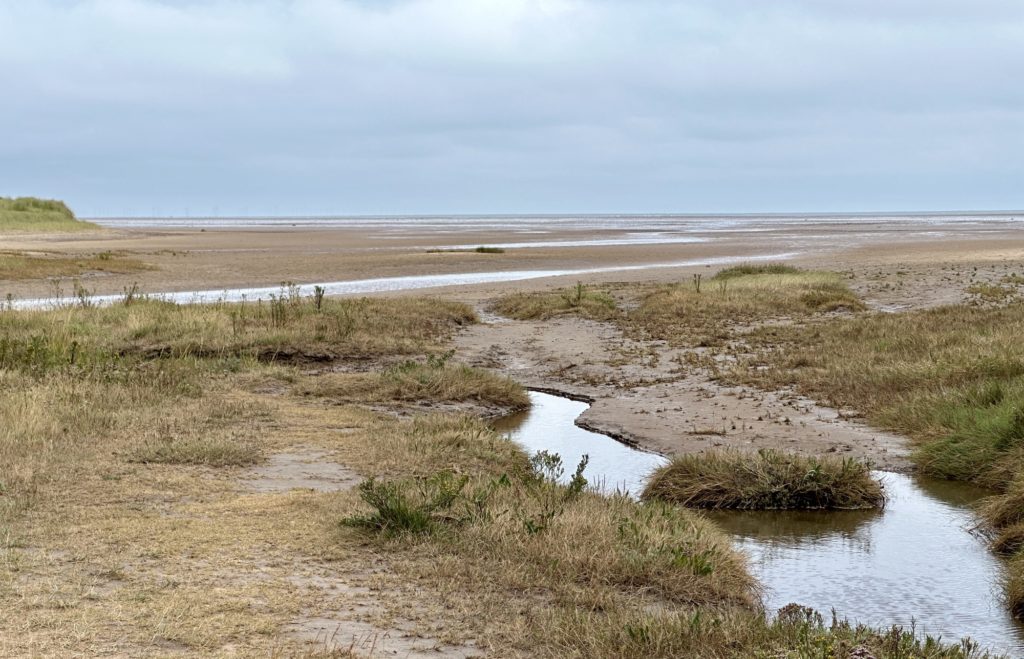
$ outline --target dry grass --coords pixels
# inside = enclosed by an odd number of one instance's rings
[[[709,521],[686,509],[597,495],[550,480],[550,460],[534,461],[478,419],[449,415],[398,419],[317,399],[285,395],[290,384],[311,377],[289,362],[265,363],[267,345],[307,355],[320,350],[355,361],[368,356],[383,361],[436,350],[459,324],[473,320],[465,306],[424,299],[309,302],[287,298],[278,305],[183,307],[148,301],[112,307],[0,313],[0,525],[0,656],[30,656],[183,654],[191,656],[281,656],[366,654],[351,638],[393,639],[402,636],[441,646],[469,643],[490,656],[679,656],[774,656],[818,657],[826,647],[884,647],[888,637],[870,630],[836,631],[801,621],[770,622],[758,611],[756,585],[723,535]],[[356,491],[263,491],[250,486],[248,463],[305,448],[319,450],[316,468],[339,467],[386,484],[384,503],[401,498],[410,510],[428,508],[424,531],[378,532],[338,522],[375,513]],[[366,402],[388,402],[397,394],[512,398],[510,384],[428,361],[370,377],[395,380],[363,392]],[[338,623],[338,647],[310,646],[288,632],[319,616]],[[905,633],[895,635],[906,657],[961,657],[948,647],[922,652]]]
[[[548,292],[510,294],[499,299],[492,305],[496,312],[517,319],[544,319],[559,315],[572,314],[595,320],[612,321],[637,338],[665,340],[676,346],[696,346],[719,345],[735,337],[738,330],[752,323],[781,318],[803,318],[830,312],[863,310],[865,306],[848,287],[841,275],[829,272],[804,271],[783,264],[743,265],[725,270],[707,281],[695,276],[691,281],[664,286],[632,286],[623,288],[617,292],[631,300],[624,311],[607,291],[590,289],[579,283],[575,288]]]
[[[868,465],[849,458],[825,458],[799,456],[767,450],[757,452],[723,451],[678,456],[654,473],[643,494],[645,499],[657,499],[693,508],[767,510],[801,509],[805,510],[878,508],[885,504],[881,485],[871,477]]]
[[[90,255],[40,254],[28,254],[20,252],[0,252],[0,280],[16,281],[36,279],[76,277],[93,273],[127,274],[150,269],[148,265],[134,258],[127,258],[123,253],[105,252]]]
[[[592,290],[579,282],[574,288],[550,292],[514,293],[500,298],[492,305],[492,309],[498,313],[519,320],[547,319],[555,316],[570,314],[596,320],[609,320],[617,317],[619,313],[615,299],[605,291]]]
[[[63,202],[38,199],[29,197],[13,198],[0,197],[0,233],[70,232],[94,229],[99,229],[97,225],[87,222],[77,220],[72,212]]]
[[[301,393],[347,402],[369,402],[392,401],[418,404],[472,402],[501,409],[507,413],[529,407],[529,399],[524,389],[509,378],[465,365],[449,363],[450,353],[442,356],[430,356],[425,362],[405,361],[391,366],[379,373],[365,374],[329,374],[313,378],[304,386],[299,388]]]

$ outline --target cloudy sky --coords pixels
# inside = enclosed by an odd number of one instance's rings
[[[67,199],[81,215],[142,214],[598,212],[753,212],[943,209],[1019,209],[1024,207],[1024,2],[1015,0],[0,0],[0,195],[30,194]]]

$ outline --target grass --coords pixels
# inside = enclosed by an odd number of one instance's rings
[[[828,458],[806,457],[769,450],[755,452],[723,451],[678,456],[654,473],[643,494],[644,499],[658,499],[688,507],[712,509],[776,510],[860,509],[881,507],[884,503],[883,487],[871,477],[868,465],[849,458]]]
[[[134,258],[127,258],[123,253],[107,252],[74,256],[62,254],[29,254],[21,252],[0,252],[0,279],[13,281],[49,278],[76,277],[91,273],[127,274],[146,270],[151,267]]]
[[[12,198],[0,197],[0,233],[68,232],[97,229],[97,225],[76,219],[71,210],[62,201],[46,200],[29,197]]]
[[[493,310],[500,314],[519,320],[541,320],[567,314],[576,315],[595,320],[609,320],[618,316],[619,312],[615,299],[607,293],[599,290],[593,290],[579,282],[574,288],[550,292],[528,293],[514,293],[498,299],[492,306]]]
[[[472,402],[499,408],[506,412],[523,409],[529,406],[529,398],[522,387],[508,378],[484,370],[450,362],[451,352],[440,355],[432,355],[424,362],[406,360],[393,365],[378,373],[368,374],[331,374],[315,378],[301,390],[304,394],[326,397],[336,400],[352,402],[394,401],[418,404]]]
[[[915,460],[923,472],[945,478],[969,481],[1001,492],[980,509],[994,540],[994,546],[1005,551],[1019,551],[1023,535],[1020,520],[1024,504],[1024,361],[1024,305],[1015,300],[999,306],[958,305],[898,314],[873,314],[805,326],[763,328],[748,336],[758,353],[733,370],[727,377],[767,388],[795,387],[802,393],[842,409],[860,410],[871,424],[910,436],[916,447]],[[1024,562],[1011,562],[1011,581],[1007,588],[1009,604],[1016,612],[1024,614]]]
[[[475,313],[464,304],[424,298],[352,299],[322,299],[319,308],[313,300],[284,294],[269,302],[205,305],[181,305],[137,297],[132,303],[99,308],[71,306],[58,310],[0,314],[0,366],[31,371],[127,359],[178,358],[240,359],[253,358],[269,362],[293,362],[328,361],[340,358],[371,359],[384,355],[420,354],[437,350],[457,327],[476,321]]]
[[[361,634],[433,638],[438,645],[472,642],[479,652],[497,656],[823,656],[831,648],[857,648],[904,657],[968,657],[958,647],[914,640],[909,633],[824,625],[809,615],[772,620],[760,612],[757,585],[724,534],[698,513],[673,505],[596,495],[579,480],[560,486],[555,456],[530,457],[479,419],[449,413],[397,418],[314,396],[290,395],[312,378],[307,360],[328,354],[337,368],[374,368],[358,397],[362,405],[389,405],[398,396],[510,401],[523,394],[507,381],[451,363],[442,351],[452,332],[476,319],[465,305],[424,298],[315,301],[284,295],[269,304],[182,306],[142,299],[104,308],[72,306],[49,311],[0,311],[0,538],[0,654],[13,656],[171,652],[193,655],[291,656],[310,649],[285,632],[321,615]],[[247,487],[250,463],[315,447],[317,469],[333,464],[367,479],[357,490],[258,492]],[[406,359],[424,353],[443,355],[423,362]],[[338,382],[333,374],[323,376],[326,390]]]

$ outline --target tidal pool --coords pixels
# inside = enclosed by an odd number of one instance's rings
[[[917,632],[953,641],[967,635],[989,650],[1015,657],[1024,656],[1024,626],[1010,615],[1001,602],[1002,563],[971,530],[975,521],[970,506],[987,493],[969,485],[877,471],[889,498],[884,511],[740,512],[712,512],[706,514],[733,536],[737,547],[749,556],[752,571],[766,589],[765,604],[772,611],[792,602],[815,608],[827,618],[834,609],[838,617],[876,626],[914,626]],[[635,496],[641,492],[651,471],[665,462],[665,457],[635,449],[606,436],[577,427],[574,421],[589,405],[546,393],[530,392],[533,408],[494,424],[531,453],[542,450],[561,454],[568,477],[584,453],[591,457],[585,476],[602,491],[626,490]]]

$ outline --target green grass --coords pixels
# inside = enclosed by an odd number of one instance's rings
[[[804,394],[838,408],[859,410],[871,424],[909,436],[915,444],[914,458],[923,472],[944,478],[969,481],[1000,492],[980,508],[981,515],[994,539],[994,547],[1005,552],[1019,552],[1024,541],[1024,401],[1024,304],[1015,300],[999,306],[959,305],[898,314],[873,314],[805,326],[763,328],[747,336],[758,352],[726,377],[770,389],[794,387]],[[1011,562],[1006,594],[1011,608],[1019,614],[1024,613],[1024,560]]]
[[[30,197],[10,198],[0,196],[0,233],[63,232],[79,231],[99,228],[96,224],[77,220],[71,210],[61,201],[39,199]]]
[[[643,494],[644,499],[658,499],[688,507],[714,509],[775,510],[859,509],[880,507],[885,503],[881,485],[871,477],[869,467],[863,463],[849,458],[828,458],[806,457],[769,450],[756,452],[722,451],[678,456],[653,474]]]
[[[803,271],[796,267],[781,263],[764,264],[742,263],[737,265],[722,269],[716,273],[712,279],[720,281],[749,276],[754,275],[795,275],[799,274]]]

